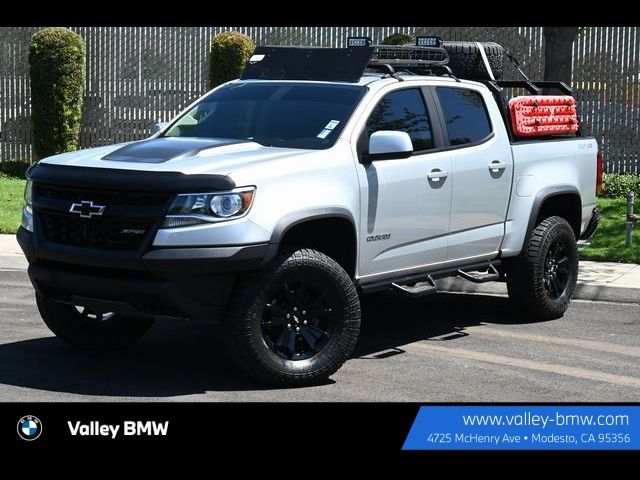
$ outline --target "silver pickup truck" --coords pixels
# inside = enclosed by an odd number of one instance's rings
[[[474,282],[506,281],[513,307],[532,319],[556,319],[568,309],[576,284],[578,265],[576,241],[594,233],[599,216],[595,208],[598,171],[598,144],[582,133],[544,138],[515,138],[504,103],[504,82],[494,79],[476,81],[457,78],[439,62],[394,60],[372,61],[373,46],[336,49],[258,47],[242,78],[220,86],[189,106],[148,140],[56,155],[38,162],[30,170],[19,242],[29,261],[29,273],[43,320],[56,335],[78,348],[118,348],[133,342],[148,329],[154,318],[221,319],[229,353],[250,375],[266,383],[294,386],[313,383],[331,376],[350,357],[360,333],[360,295],[391,290],[409,297],[435,293],[439,278],[458,275]],[[536,89],[550,87],[549,82],[523,82],[520,86]],[[434,47],[414,47],[417,52]]]

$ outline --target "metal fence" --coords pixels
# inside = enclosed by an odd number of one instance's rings
[[[521,62],[524,71],[533,79],[542,79],[544,48],[541,27],[229,27],[71,27],[85,39],[87,50],[87,72],[81,146],[88,147],[140,139],[150,135],[154,123],[170,119],[185,105],[207,90],[208,47],[212,38],[221,31],[234,30],[248,34],[259,44],[343,46],[348,36],[371,36],[376,43],[393,32],[435,34],[450,40],[495,41],[514,52]],[[574,44],[573,82],[583,122],[604,148],[607,171],[640,173],[640,27],[590,27],[582,30]],[[28,65],[27,60],[30,38],[37,27],[0,28],[0,160],[32,161]],[[510,67],[505,72],[508,77],[517,78],[515,70]]]

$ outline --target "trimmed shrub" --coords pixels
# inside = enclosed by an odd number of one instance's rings
[[[29,167],[28,163],[16,161],[5,161],[0,163],[0,178],[11,178],[26,179],[26,172]]]
[[[408,43],[415,43],[415,37],[409,34],[396,32],[390,35],[384,39],[381,43],[383,45],[402,45]]]
[[[85,48],[83,39],[77,34],[63,27],[51,27],[36,32],[32,37],[29,54],[33,139],[34,152],[37,159],[60,153],[76,150],[78,146],[82,113],[85,72]]]
[[[626,198],[629,191],[634,191],[636,198],[640,198],[640,175],[634,174],[609,174],[605,173],[603,176],[603,191],[600,197],[611,198]]]
[[[213,88],[228,81],[239,78],[244,68],[255,48],[253,40],[248,36],[238,32],[231,31],[222,33],[213,38],[210,49],[209,82],[209,87]]]

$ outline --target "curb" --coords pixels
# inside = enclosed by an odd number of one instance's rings
[[[0,271],[5,270],[26,270],[28,266],[28,263],[26,259],[23,255],[13,254],[0,254]]]
[[[640,304],[640,288],[632,288],[586,283],[578,281],[576,291],[573,298],[579,300],[602,301],[624,303]],[[505,283],[500,282],[496,282],[481,284],[475,284],[459,278],[452,277],[438,280],[438,291],[461,293],[475,293],[507,296],[507,288]]]

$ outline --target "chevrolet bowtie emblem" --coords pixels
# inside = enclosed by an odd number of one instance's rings
[[[90,218],[93,216],[98,216],[102,215],[106,207],[101,205],[95,205],[92,201],[88,201],[84,200],[79,203],[73,203],[70,208],[68,212],[79,214],[83,218]]]

